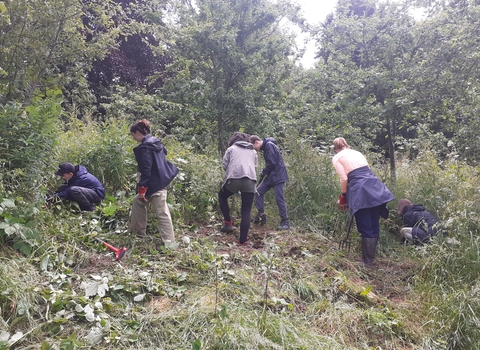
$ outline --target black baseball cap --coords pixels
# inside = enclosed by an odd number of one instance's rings
[[[55,175],[61,176],[66,173],[75,173],[75,167],[73,164],[69,163],[62,163],[64,164],[60,164],[58,169],[55,173]]]

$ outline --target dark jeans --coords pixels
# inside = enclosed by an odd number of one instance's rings
[[[70,189],[68,198],[66,199],[74,201],[78,203],[81,210],[88,211],[92,211],[96,208],[91,204],[99,204],[102,200],[94,190],[83,187],[73,186]]]
[[[357,228],[359,232],[363,238],[375,238],[379,236],[380,230],[380,226],[379,222],[380,218],[380,213],[383,206],[376,206],[378,207],[359,209],[355,214]]]
[[[241,197],[242,201],[241,208],[240,240],[239,240],[242,245],[247,239],[248,233],[250,226],[250,220],[251,210],[253,203],[254,197],[254,193],[246,192],[241,192]],[[218,194],[219,196],[220,207],[225,221],[231,221],[230,210],[228,203],[228,198],[235,194],[224,187],[222,187]]]
[[[288,219],[288,215],[286,203],[284,196],[284,190],[285,184],[283,183],[272,186],[270,185],[266,185],[263,181],[257,189],[257,193],[255,195],[255,204],[257,209],[260,213],[264,213],[264,196],[273,186],[275,198],[278,208],[280,217],[284,220]]]

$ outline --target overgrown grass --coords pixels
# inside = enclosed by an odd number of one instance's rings
[[[233,246],[218,231],[221,216],[218,209],[217,194],[223,175],[220,158],[213,150],[202,154],[170,137],[164,140],[171,159],[182,171],[169,190],[169,201],[174,217],[179,248],[169,249],[163,247],[156,232],[154,218],[150,218],[151,236],[143,241],[129,234],[128,223],[135,169],[129,136],[122,121],[104,126],[89,122],[70,126],[54,154],[57,162],[68,160],[86,164],[108,183],[108,196],[95,213],[82,213],[74,206],[59,204],[49,209],[41,206],[41,186],[33,185],[37,200],[29,201],[3,189],[0,200],[1,276],[0,311],[0,348],[191,349],[364,349],[380,347],[384,349],[474,349],[478,347],[479,286],[478,281],[478,170],[453,160],[439,163],[426,151],[414,162],[401,161],[398,165],[397,184],[389,184],[397,199],[406,198],[422,203],[446,223],[448,235],[422,247],[401,245],[396,233],[400,225],[394,209],[382,225],[377,270],[366,271],[354,263],[359,251],[355,231],[352,237],[354,244],[350,255],[338,250],[338,240],[344,233],[348,218],[335,208],[338,185],[330,157],[293,138],[284,140],[282,146],[290,177],[286,195],[294,230],[275,234],[276,221],[272,220],[263,240],[264,248],[250,250]],[[111,253],[94,238],[106,240],[116,246],[128,246],[128,255],[119,263],[113,262]],[[276,203],[271,193],[266,198],[267,212],[272,219],[277,215]],[[109,174],[108,165],[124,160]],[[95,135],[92,143],[87,145],[87,135]],[[237,200],[233,205],[234,216],[239,204]],[[189,237],[190,243],[184,243],[182,237]],[[373,169],[382,175],[385,169]]]

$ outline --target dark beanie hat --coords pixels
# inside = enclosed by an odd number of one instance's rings
[[[398,214],[403,216],[408,209],[409,208],[414,204],[409,200],[407,199],[401,199],[398,204]]]
[[[66,173],[75,173],[75,167],[73,164],[69,163],[62,163],[64,164],[60,164],[58,169],[55,173],[55,175],[61,176]]]

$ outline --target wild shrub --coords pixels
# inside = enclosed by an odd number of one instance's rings
[[[477,214],[480,210],[480,195],[477,190],[480,175],[477,169],[454,159],[439,162],[430,151],[425,151],[413,162],[403,159],[397,164],[397,181],[394,189],[397,201],[402,198],[407,198],[416,203],[424,204],[427,210],[437,215],[450,231],[455,232],[454,228],[466,227],[472,229],[476,229],[480,223]]]
[[[56,146],[58,129],[57,119],[61,111],[60,103],[54,99],[38,101],[35,105],[25,107],[16,103],[10,103],[0,107],[0,178],[6,190],[11,191],[22,191],[25,196],[32,193],[31,188],[36,186],[42,181],[37,181],[41,176],[51,160],[51,149]]]
[[[103,122],[98,122],[87,116],[80,120],[72,113],[65,125],[64,130],[59,136],[57,147],[53,151],[55,163],[51,164],[50,171],[54,173],[59,164],[66,162],[83,165],[100,180],[108,192],[112,193],[119,190],[131,189],[131,183],[135,184],[136,164],[132,150],[136,145],[135,141],[131,138],[127,122],[120,119],[113,119]]]
[[[36,214],[38,213],[38,209],[31,203],[25,202],[23,198],[11,199],[0,196],[0,244],[8,244],[18,251],[26,255],[30,255],[34,249],[39,247],[41,239],[41,235],[36,226]]]
[[[479,320],[477,316],[480,312],[478,277],[479,243],[479,205],[480,197],[477,189],[479,178],[478,169],[457,160],[453,157],[439,162],[430,151],[426,150],[421,152],[415,161],[401,160],[398,165],[396,188],[397,198],[409,198],[412,202],[424,204],[427,210],[437,215],[446,228],[446,237],[442,236],[436,238],[433,243],[423,247],[416,252],[421,258],[422,269],[421,276],[417,280],[417,288],[428,302],[429,309],[425,310],[432,322],[431,331],[437,339],[443,339],[447,349],[477,349],[479,345],[480,333],[478,329]]]
[[[201,153],[194,150],[191,146],[168,139],[165,142],[169,153],[166,157],[179,168],[180,172],[173,182],[169,190],[175,213],[176,217],[181,219],[185,224],[190,224],[195,221],[204,222],[209,222],[218,210],[218,192],[222,183],[224,173],[218,153],[212,149]]]
[[[299,223],[299,226],[315,231],[319,230],[331,234],[338,232],[340,226],[344,226],[344,215],[338,211],[336,204],[337,198],[340,192],[339,181],[332,164],[332,156],[321,149],[312,147],[309,142],[297,137],[292,136],[287,138],[282,146],[284,159],[290,179],[286,186],[285,196],[288,205],[289,215],[292,220]]]

